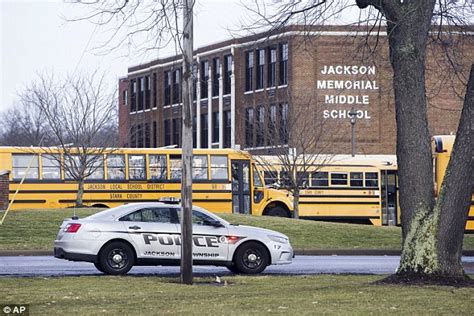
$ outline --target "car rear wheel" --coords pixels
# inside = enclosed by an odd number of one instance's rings
[[[103,272],[107,274],[116,275],[126,274],[133,266],[134,262],[134,255],[133,251],[130,246],[125,243],[116,241],[108,244],[100,251],[99,257],[99,261],[98,265],[101,267]],[[96,268],[100,269],[96,265]]]
[[[236,272],[247,274],[254,274],[262,272],[266,268],[269,263],[269,257],[267,251],[263,245],[259,243],[255,242],[247,242],[238,248],[234,257],[234,264],[233,268],[235,268]]]

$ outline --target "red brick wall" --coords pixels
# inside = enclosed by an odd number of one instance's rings
[[[0,210],[4,210],[7,209],[9,201],[9,172],[7,171],[0,171]]]
[[[235,142],[245,148],[245,126],[244,115],[246,107],[267,106],[271,104],[289,103],[290,111],[302,105],[311,104],[311,116],[326,109],[350,110],[352,105],[325,105],[325,95],[369,95],[369,105],[354,106],[356,110],[367,110],[371,119],[357,119],[355,131],[356,139],[356,153],[361,154],[395,154],[396,140],[395,106],[392,83],[392,73],[386,36],[380,37],[376,45],[374,36],[368,40],[371,48],[377,47],[373,55],[364,50],[365,36],[351,36],[327,34],[310,39],[299,36],[286,36],[260,41],[251,41],[251,39],[264,39],[262,34],[249,38],[237,39],[198,49],[198,53],[223,48],[209,55],[201,56],[201,60],[207,59],[211,62],[213,57],[220,57],[222,64],[224,55],[230,53],[229,44],[242,44],[234,47],[236,119]],[[427,50],[426,87],[429,128],[431,135],[456,133],[465,87],[460,79],[466,80],[474,57],[474,37],[469,37],[457,47],[455,56],[450,56],[458,63],[456,75],[449,66],[443,51],[432,46]],[[266,90],[245,95],[245,54],[246,50],[275,46],[285,42],[289,42],[288,79],[288,87],[278,87],[275,91]],[[127,133],[131,126],[139,123],[156,121],[158,129],[158,146],[163,146],[163,120],[180,117],[180,107],[163,108],[162,100],[163,88],[163,71],[172,68],[169,64],[151,71],[146,69],[152,65],[178,60],[180,56],[154,61],[148,64],[130,68],[129,71],[144,69],[143,73],[130,75],[129,79],[157,72],[157,85],[152,89],[157,89],[158,109],[131,115],[126,107],[120,106],[120,130],[121,144],[127,146]],[[324,130],[326,139],[334,154],[351,154],[351,127],[349,118],[326,120]],[[317,80],[354,80],[375,81],[379,89],[357,91],[325,90],[317,89]],[[338,75],[326,76],[320,71],[327,65],[355,65],[376,66],[375,75]],[[327,27],[327,31],[353,31],[354,27]],[[218,99],[212,99],[213,112],[218,110]],[[120,92],[128,86],[126,79],[120,82]],[[224,111],[230,107],[225,98]],[[207,106],[202,106],[202,112],[207,112]],[[277,79],[279,70],[277,65]],[[254,69],[254,82],[256,73]]]
[[[368,52],[361,49],[366,39],[362,36],[357,37],[337,36],[319,36],[312,41],[296,38],[292,42],[292,81],[290,85],[293,98],[292,104],[296,109],[301,103],[311,102],[316,112],[328,108],[351,110],[351,105],[324,105],[324,96],[336,94],[345,95],[369,95],[369,105],[356,105],[355,109],[367,109],[371,118],[356,120],[356,152],[362,154],[395,154],[396,141],[395,106],[392,83],[393,74],[389,60],[387,37],[380,38],[373,56],[369,56]],[[470,66],[474,58],[474,38],[467,38],[456,47],[457,74],[455,74],[444,53],[440,48],[433,45],[428,47],[426,67],[426,88],[429,128],[431,135],[456,133],[465,91],[465,81],[468,77]],[[325,130],[333,152],[339,154],[349,154],[351,149],[351,125],[348,119],[329,119]],[[379,89],[355,91],[351,90],[325,90],[317,89],[317,80],[375,80]],[[320,71],[328,65],[373,65],[377,68],[375,75],[325,75]]]

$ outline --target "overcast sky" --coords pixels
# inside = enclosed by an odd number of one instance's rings
[[[94,25],[87,21],[75,22],[66,22],[64,17],[72,17],[80,15],[81,6],[69,4],[58,0],[29,0],[18,0],[12,1],[0,0],[0,50],[1,54],[0,73],[0,111],[12,106],[17,99],[17,93],[33,80],[37,73],[45,72],[62,75],[83,72],[87,73],[98,69],[108,74],[108,80],[112,85],[116,85],[118,78],[126,75],[128,66],[139,64],[158,57],[157,53],[153,56],[144,56],[122,50],[101,57],[92,49],[101,43],[101,34],[97,30]],[[200,0],[196,9],[195,28],[195,48],[226,39],[232,37],[227,28],[234,28],[239,25],[239,20],[244,17],[245,11],[237,0]],[[172,53],[172,49],[159,53],[166,56]]]

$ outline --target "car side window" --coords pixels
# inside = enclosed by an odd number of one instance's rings
[[[140,210],[139,210],[120,218],[120,221],[130,221],[145,222],[168,223],[175,222],[172,219],[171,213],[169,208],[145,208]]]
[[[193,210],[192,215],[192,224],[195,225],[209,226],[213,226],[213,224],[210,224],[216,221],[215,219],[203,213],[196,210]],[[181,221],[181,211],[179,208],[177,211],[179,219],[180,223]]]
[[[124,216],[119,219],[119,221],[130,221],[141,222],[142,220],[141,213],[141,209],[140,211],[136,211],[127,215]]]
[[[216,220],[213,219],[213,218],[205,214],[198,211],[193,210],[192,219],[192,221],[193,225],[197,225],[212,226],[210,223]]]
[[[170,223],[172,222],[170,209],[168,208],[154,208],[153,210],[154,214],[155,222],[166,223]]]

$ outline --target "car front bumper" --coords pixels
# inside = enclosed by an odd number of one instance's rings
[[[269,246],[272,260],[271,264],[279,265],[282,264],[288,264],[292,263],[292,260],[294,256],[294,252],[293,249],[290,244],[271,243]]]

